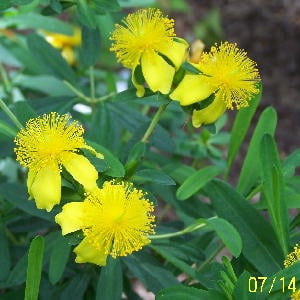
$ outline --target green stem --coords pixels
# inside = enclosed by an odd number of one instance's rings
[[[256,194],[261,191],[262,187],[262,184],[257,185],[259,186],[255,186],[257,187],[253,189],[246,197],[247,200],[249,200]]]
[[[156,235],[149,235],[148,238],[152,240],[159,239],[164,239],[171,238],[177,236],[183,235],[195,231],[204,227],[207,226],[207,223],[203,223],[199,224],[193,224],[182,230],[176,232],[164,234]],[[216,219],[217,217],[215,216],[208,219],[209,220]]]
[[[9,94],[10,93],[11,87],[9,79],[6,71],[2,64],[0,62],[0,73],[4,84],[4,88],[6,92],[7,93]]]
[[[20,129],[24,129],[23,125],[20,122],[17,118],[4,102],[1,98],[0,100],[0,108],[2,108],[2,109],[11,120],[16,126],[16,127]]]
[[[85,95],[71,84],[69,82],[65,81],[63,81],[66,86],[78,96],[78,97],[86,102],[91,103],[91,98],[90,98]]]
[[[148,140],[153,132],[163,113],[166,109],[169,103],[168,103],[161,105],[155,114],[150,124],[141,140],[143,143],[147,143]]]
[[[94,68],[92,65],[89,69],[90,86],[90,96],[91,102],[94,102],[95,100],[95,83]]]
[[[115,96],[117,94],[116,92],[112,92],[108,94],[101,97],[95,99],[94,102],[95,103],[103,102],[104,101]]]
[[[224,246],[225,245],[221,244],[205,261],[199,266],[198,271],[201,272],[214,260],[219,253],[224,247]]]

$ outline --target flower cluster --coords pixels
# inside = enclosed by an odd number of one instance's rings
[[[80,263],[89,262],[105,266],[107,254],[113,257],[128,255],[140,249],[151,241],[146,236],[154,232],[154,225],[153,206],[146,198],[146,194],[136,188],[130,183],[109,181],[104,183],[100,190],[97,185],[98,173],[96,169],[80,150],[87,149],[99,158],[104,159],[103,155],[97,152],[91,147],[86,144],[83,137],[84,129],[77,121],[71,121],[70,115],[60,115],[54,112],[27,121],[26,129],[21,129],[15,139],[16,146],[15,151],[17,159],[22,166],[29,169],[27,185],[30,198],[35,200],[37,208],[51,211],[55,204],[59,204],[61,199],[61,172],[63,167],[84,189],[87,197],[81,202],[72,202],[64,205],[61,213],[56,216],[55,220],[61,226],[63,235],[79,230],[83,231],[85,238],[74,250],[77,255],[76,262]]]
[[[132,82],[137,90],[137,96],[142,97],[145,91],[145,84],[154,92],[158,91],[164,94],[170,94],[170,99],[177,101],[183,106],[191,106],[207,99],[213,100],[207,106],[193,109],[192,121],[195,127],[215,122],[227,109],[246,107],[248,103],[259,91],[257,84],[260,79],[256,63],[247,57],[247,53],[233,44],[226,42],[213,46],[209,52],[203,52],[204,45],[200,41],[192,47],[193,53],[189,58],[187,54],[188,43],[181,38],[176,37],[174,30],[174,21],[162,15],[161,11],[157,9],[142,9],[124,18],[123,25],[117,24],[110,37],[113,42],[111,50],[115,52],[118,60],[127,68],[132,69]],[[184,61],[188,61],[197,70],[197,74],[187,71],[177,86],[175,84],[175,75]]]

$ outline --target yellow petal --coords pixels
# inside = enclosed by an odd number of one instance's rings
[[[64,46],[62,49],[61,53],[62,55],[65,59],[69,65],[74,65],[75,61],[75,57],[74,50],[72,48],[68,46]]]
[[[96,188],[97,188],[96,180],[98,179],[98,173],[94,166],[93,166],[87,158],[81,155],[73,153],[68,152],[63,155],[62,160],[63,165],[66,169],[73,177],[78,182],[83,185],[86,191],[91,191]]]
[[[61,227],[63,236],[64,235],[76,231],[82,228],[83,203],[84,202],[72,202],[64,205],[61,213],[60,213],[55,216],[55,222],[59,224]]]
[[[77,256],[76,257],[75,262],[78,263],[85,263],[87,262],[96,264],[100,266],[105,266],[106,264],[106,260],[107,256],[104,251],[104,249],[99,250],[93,247],[85,237],[80,243],[74,250]]]
[[[143,97],[145,92],[145,90],[144,86],[138,83],[135,77],[135,71],[136,65],[135,67],[132,71],[132,77],[131,75],[132,82],[136,89],[137,89],[136,94],[137,97]]]
[[[33,171],[29,169],[27,180],[27,187],[29,195],[29,199],[32,199],[33,197],[31,190],[31,188],[37,173],[36,171]]]
[[[187,56],[187,50],[189,46],[187,42],[183,39],[179,38],[175,38],[177,39],[173,41],[172,46],[169,47],[164,49],[158,49],[159,52],[164,55],[169,59],[171,60],[171,61],[175,66],[176,70],[178,69],[185,60]]]
[[[206,83],[203,79],[203,76],[199,75],[190,74],[186,74],[182,81],[179,84],[175,90],[170,94],[170,99],[179,101],[182,106],[190,105],[205,99],[211,95],[213,91],[212,87]]]
[[[30,192],[35,200],[37,208],[42,209],[46,209],[48,212],[52,210],[53,206],[59,203],[61,198],[61,181],[60,172],[58,166],[48,166],[50,167],[45,167],[40,170],[36,175],[31,186]]]
[[[174,67],[170,66],[163,58],[153,51],[147,51],[142,54],[141,61],[142,71],[146,82],[151,90],[154,92],[160,91],[163,94],[168,94],[170,90],[175,72]]]
[[[201,126],[203,124],[208,124],[213,123],[225,112],[226,108],[226,104],[222,99],[221,97],[216,97],[212,103],[208,106],[205,108],[201,110],[195,110],[193,111],[192,120],[193,126],[197,128]]]

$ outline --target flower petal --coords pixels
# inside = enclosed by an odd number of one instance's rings
[[[82,228],[83,203],[84,202],[72,202],[64,205],[62,209],[62,212],[56,215],[55,218],[55,222],[59,224],[61,227],[63,236],[64,235],[76,231]]]
[[[143,97],[144,93],[145,93],[145,89],[143,85],[138,83],[138,81],[136,79],[135,75],[135,71],[136,65],[135,67],[132,71],[132,77],[131,75],[132,82],[136,89],[137,89],[136,94],[137,97]]]
[[[147,51],[142,54],[141,61],[142,71],[147,84],[152,91],[155,92],[159,91],[163,94],[168,94],[171,88],[172,83],[175,72],[175,69],[164,60],[163,58],[153,51]]]
[[[226,108],[226,104],[222,99],[221,97],[215,97],[214,101],[208,106],[205,108],[201,110],[195,110],[193,111],[192,120],[193,126],[197,128],[201,126],[203,124],[209,124],[214,122],[225,112]]]
[[[28,173],[27,182],[27,187],[29,195],[29,200],[33,199],[34,198],[32,194],[31,189],[33,183],[36,176],[37,172],[30,169],[29,169]]]
[[[91,243],[89,242],[87,238],[84,238],[80,243],[74,250],[77,256],[76,257],[75,262],[78,263],[84,263],[88,262],[96,264],[100,266],[105,266],[106,264],[107,254],[105,254],[104,249],[104,248],[99,250],[93,247]]]
[[[199,75],[190,74],[186,74],[182,81],[179,84],[175,90],[170,94],[170,99],[179,101],[182,106],[190,105],[205,99],[211,95],[213,91],[212,87],[206,83],[203,79],[203,76]]]
[[[175,37],[177,38],[173,41],[172,46],[168,47],[164,49],[158,49],[159,52],[167,57],[175,66],[176,70],[178,69],[187,57],[187,50],[189,46],[189,44],[183,39]]]
[[[58,166],[49,166],[43,168],[38,172],[33,180],[30,190],[30,193],[35,200],[37,208],[42,209],[46,209],[48,212],[52,210],[53,206],[59,203],[61,198],[61,179],[60,172]],[[32,181],[32,172],[30,175],[29,181]]]
[[[86,191],[91,191],[98,187],[97,186],[96,182],[98,178],[98,173],[94,166],[93,166],[87,158],[81,155],[73,153],[68,152],[63,155],[62,159],[62,163],[68,172],[72,175],[74,179],[84,186],[84,187]]]

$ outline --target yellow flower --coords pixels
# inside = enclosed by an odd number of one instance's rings
[[[63,206],[62,212],[55,216],[55,221],[61,226],[63,235],[82,229],[85,237],[81,242],[74,250],[77,255],[75,262],[80,263],[90,262],[100,265],[105,265],[107,256],[110,255],[114,258],[131,254],[133,251],[137,251],[150,242],[146,235],[154,233],[154,223],[155,218],[152,214],[154,207],[145,197],[144,192],[135,188],[131,183],[109,181],[104,183],[103,188],[97,190],[91,193],[85,198],[83,202],[72,202]]]
[[[188,60],[192,63],[196,64],[199,63],[201,56],[205,47],[205,45],[200,39],[196,39],[191,45],[189,53],[189,58]]]
[[[74,65],[75,61],[76,61],[75,57],[74,50],[73,48],[79,46],[81,43],[81,32],[79,28],[74,26],[73,30],[73,34],[69,36],[61,34],[43,31],[43,35],[44,34],[47,41],[54,47],[60,50],[62,55],[70,65]]]
[[[70,121],[70,115],[61,115],[54,112],[37,118],[31,119],[26,123],[26,128],[20,130],[15,139],[16,146],[18,147],[14,149],[16,153],[17,159],[21,165],[29,169],[27,185],[30,198],[34,198],[38,209],[45,209],[50,212],[54,205],[60,203],[61,193],[61,179],[60,174],[62,165],[72,175],[74,179],[84,186],[87,192],[97,188],[96,181],[98,178],[98,173],[88,159],[76,152],[83,148],[87,149],[94,153],[99,159],[104,157],[100,154],[96,153],[94,149],[85,144],[83,137],[84,129],[77,121]]]
[[[300,261],[300,246],[297,244],[296,244],[293,251],[287,255],[284,261],[284,267],[286,268],[292,265],[298,261]]]
[[[214,94],[214,102],[203,110],[194,110],[193,115],[193,123],[195,127],[199,127],[202,123],[206,124],[214,122],[227,109],[239,108],[248,106],[248,102],[253,96],[259,92],[257,83],[260,79],[256,63],[247,57],[247,53],[244,50],[237,48],[236,44],[231,44],[226,42],[218,46],[214,46],[209,53],[204,52],[201,56],[200,61],[193,65],[200,71],[200,75],[187,73],[176,89],[171,93],[170,98],[179,101],[182,106],[190,105],[203,100]]]
[[[110,38],[113,42],[111,50],[115,52],[118,60],[127,68],[132,69],[132,81],[137,90],[137,97],[143,97],[145,90],[143,84],[138,80],[136,72],[138,71],[137,67],[140,66],[142,74],[149,88],[154,92],[158,91],[164,94],[168,94],[170,90],[175,72],[179,68],[186,56],[186,52],[188,45],[186,41],[175,36],[174,29],[174,20],[164,17],[159,9],[150,8],[148,9],[141,9],[134,13],[127,16],[123,21],[123,25],[116,24],[115,29],[112,33]]]
[[[300,300],[300,290],[296,290],[298,291],[293,292],[291,296],[291,299],[294,300]]]

